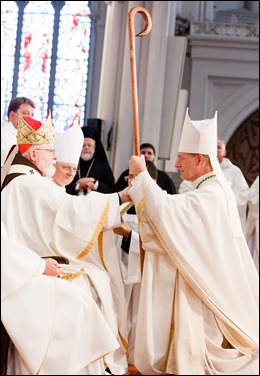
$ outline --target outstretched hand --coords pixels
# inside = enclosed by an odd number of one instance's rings
[[[124,203],[128,202],[132,202],[132,200],[129,195],[128,193],[129,187],[126,187],[125,189],[119,192],[118,193],[121,199],[121,202]]]
[[[131,232],[131,228],[130,227],[125,220],[121,217],[121,226],[119,227],[113,228],[114,233],[125,237],[128,238],[128,236],[129,236]]]

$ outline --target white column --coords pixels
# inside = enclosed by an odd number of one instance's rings
[[[199,1],[199,10],[198,21],[202,22],[206,20],[209,21],[213,21],[214,17],[214,1]]]

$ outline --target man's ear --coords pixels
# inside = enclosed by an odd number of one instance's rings
[[[30,148],[28,151],[28,154],[29,160],[33,162],[34,163],[37,161],[36,152],[34,149]]]
[[[8,122],[9,121],[13,123],[14,120],[16,115],[14,111],[10,111],[8,118]]]
[[[196,154],[195,159],[196,157],[196,162],[199,163],[200,163],[204,160],[204,156],[201,154]]]

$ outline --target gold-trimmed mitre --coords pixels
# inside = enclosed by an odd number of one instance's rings
[[[17,145],[29,145],[50,144],[54,144],[54,131],[52,123],[50,112],[48,116],[43,125],[41,122],[29,117],[22,117],[19,113],[18,118],[17,141]]]

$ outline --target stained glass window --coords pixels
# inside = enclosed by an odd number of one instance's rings
[[[6,118],[7,108],[12,97],[23,96],[30,98],[36,103],[35,118],[42,121],[51,109],[55,126],[68,127],[76,121],[83,127],[86,110],[87,81],[91,23],[89,1],[1,1],[1,25],[2,37],[1,42],[2,46],[1,57],[2,72],[1,81],[2,88],[1,93],[1,113],[2,119]]]
[[[1,1],[1,119],[3,119],[7,112],[8,105],[12,95],[13,74],[14,70],[14,58],[15,54],[17,26],[18,14],[18,7],[14,1]]]
[[[51,60],[52,48],[54,17],[54,10],[50,1],[30,1],[24,10],[22,30],[22,36],[20,53],[18,83],[17,92],[17,96],[24,96],[33,99],[36,105],[35,114],[35,119],[42,119],[47,116]]]
[[[83,126],[84,112],[84,107],[87,79],[90,33],[90,28],[91,24],[89,16],[90,12],[87,2],[75,1],[67,1],[61,12],[60,19],[60,33],[59,33],[55,83],[54,94],[53,117],[57,125],[62,124],[67,128],[75,121],[81,121],[81,126]]]

